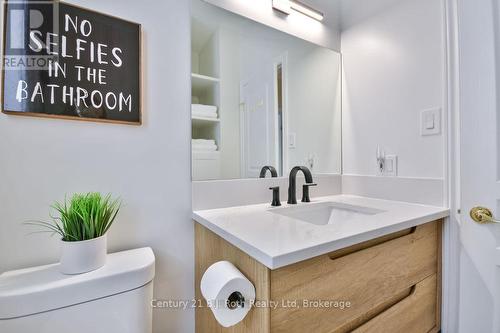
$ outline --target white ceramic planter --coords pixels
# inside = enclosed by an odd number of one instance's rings
[[[107,239],[106,235],[101,236],[101,237],[89,240],[74,242],[61,241],[60,271],[64,274],[78,274],[93,271],[105,265],[107,254]]]

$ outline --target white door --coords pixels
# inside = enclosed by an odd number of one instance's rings
[[[270,120],[269,112],[270,107],[269,100],[269,84],[263,80],[255,79],[241,83],[240,94],[241,116],[241,131],[242,161],[242,176],[246,178],[254,178],[258,177],[262,167],[270,164],[270,134],[269,136]]]
[[[498,4],[499,0],[458,0],[459,71],[460,81],[460,116],[461,120],[460,137],[461,210],[460,221],[460,270],[459,333],[477,332],[481,333],[500,332],[500,223],[481,224],[474,222],[470,215],[471,209],[478,206],[488,207],[496,218],[500,218],[500,165],[499,161],[500,89],[498,73],[500,69],[499,17]],[[480,219],[485,219],[484,210],[475,215]]]

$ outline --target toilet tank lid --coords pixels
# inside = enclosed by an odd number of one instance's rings
[[[108,254],[106,265],[100,269],[87,273],[76,275],[64,275],[59,272],[59,264],[47,265],[7,272],[0,275],[0,320],[11,319],[69,306],[129,291],[145,285],[153,280],[155,272],[155,258],[151,248],[142,248],[132,250]]]

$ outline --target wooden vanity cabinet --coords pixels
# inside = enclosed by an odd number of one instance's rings
[[[202,299],[199,287],[202,274],[212,264],[221,260],[229,260],[256,286],[257,300],[280,305],[275,308],[264,307],[252,309],[243,322],[229,328],[222,328],[215,320],[209,308],[203,307],[196,308],[196,333],[248,333],[301,333],[305,332],[326,333],[360,332],[407,333],[419,333],[436,332],[440,330],[441,248],[441,221],[436,221],[405,230],[294,264],[274,270],[269,269],[196,222],[196,298]]]

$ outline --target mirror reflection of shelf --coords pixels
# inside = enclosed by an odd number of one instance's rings
[[[193,151],[192,154],[193,158],[192,163],[192,178],[194,181],[205,180],[214,180],[219,179],[221,175],[220,160],[220,151],[209,152]]]
[[[192,180],[220,179],[221,170],[221,156],[222,151],[221,128],[223,124],[222,117],[220,89],[220,81],[219,32],[216,26],[207,26],[202,22],[193,18],[191,27],[192,35],[191,46],[192,52],[191,66],[192,64],[191,82],[192,94],[192,105],[199,104],[192,108],[191,114],[192,122],[192,139],[211,141],[212,139],[217,149],[212,151],[213,147],[203,150],[192,145]],[[194,108],[198,112],[193,112]]]
[[[209,151],[207,152],[203,151],[199,151],[193,150],[192,152],[193,156],[200,160],[211,160],[219,157],[220,153],[220,151]]]
[[[219,79],[214,77],[193,73],[191,74],[192,84],[192,94],[196,96],[202,95],[209,89],[213,89],[215,85],[219,84]]]
[[[207,118],[203,117],[193,116],[192,119],[193,125],[203,125],[216,124],[220,122],[220,119],[216,118]]]
[[[213,140],[216,145],[220,145],[220,120],[217,113],[217,107],[213,105],[200,105],[192,104],[192,138],[194,139]]]

